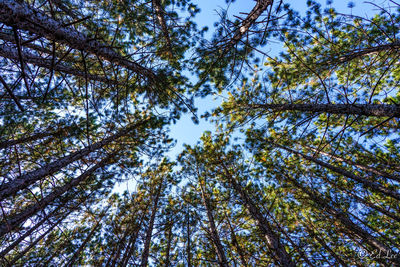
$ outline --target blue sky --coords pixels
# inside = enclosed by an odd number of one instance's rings
[[[205,131],[215,132],[215,126],[211,123],[199,117],[207,111],[210,111],[222,102],[222,96],[209,96],[203,99],[199,98],[195,99],[195,105],[198,109],[198,115],[200,120],[199,124],[194,124],[191,118],[193,114],[184,114],[180,120],[175,125],[171,125],[169,135],[177,141],[176,145],[168,154],[171,160],[175,160],[176,156],[183,150],[183,144],[195,145]],[[203,0],[194,2],[202,10],[197,15],[195,20],[199,28],[207,26],[210,28],[205,38],[211,38],[213,31],[213,23],[219,20],[218,12],[227,7],[225,0]],[[338,11],[344,13],[363,16],[367,16],[371,17],[374,13],[377,13],[377,9],[371,5],[362,1],[337,0],[332,2],[332,6]],[[240,12],[247,13],[254,7],[256,1],[242,0],[237,0],[228,7],[228,16],[233,19],[233,14],[244,18],[246,14],[240,14]],[[303,12],[307,9],[306,4],[306,0],[302,1],[284,1],[290,2],[292,7],[298,11]],[[132,186],[137,183],[131,180],[120,184],[115,190],[118,191],[128,189],[133,190]],[[274,44],[266,47],[273,55],[277,55],[282,50],[282,46],[278,44]],[[351,9],[348,7],[350,2],[354,3],[355,7]],[[326,5],[326,1],[321,1],[321,4]]]
[[[190,118],[192,114],[185,114],[177,124],[171,126],[170,136],[177,140],[177,144],[176,145],[169,154],[172,159],[181,152],[184,144],[195,145],[205,130],[212,131],[215,129],[214,125],[201,118],[198,125],[194,124]],[[209,30],[206,38],[211,37],[213,30],[213,23],[219,20],[218,11],[226,7],[226,3],[225,0],[202,0],[195,2],[201,10],[196,19],[199,29],[205,26],[209,26]],[[332,6],[339,11],[345,13],[351,13],[363,16],[374,13],[370,4],[367,4],[363,1],[357,1],[337,0],[332,2]],[[240,14],[240,12],[248,13],[255,5],[255,1],[243,0],[237,0],[229,6],[228,15],[232,19],[234,14],[245,18],[245,14]],[[195,99],[195,105],[198,109],[198,114],[199,116],[217,106],[221,103],[222,99],[220,96],[210,96],[203,99]],[[302,1],[290,1],[295,10],[302,11],[306,11],[306,0]],[[274,51],[272,51],[274,55],[277,55],[282,49],[280,45],[274,45],[273,47]],[[352,10],[348,6],[350,2],[354,2],[355,6]],[[321,1],[322,5],[327,2]]]

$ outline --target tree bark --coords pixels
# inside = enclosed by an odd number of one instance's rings
[[[14,140],[1,141],[0,144],[0,149],[4,149],[17,144],[25,143],[51,136],[57,136],[66,135],[70,129],[74,128],[72,127],[63,127],[55,131],[51,129],[47,129],[46,131],[42,132],[35,133],[31,135],[26,135],[21,137],[21,138]]]
[[[162,189],[163,185],[163,179],[161,179],[158,187],[156,193],[153,206],[151,213],[149,224],[146,233],[146,237],[142,254],[141,267],[147,267],[148,263],[148,260],[150,249],[152,234],[154,226],[155,217],[158,209],[158,204]]]
[[[47,230],[34,241],[29,245],[21,252],[11,260],[8,264],[8,266],[14,266],[15,263],[21,258],[41,240],[55,228],[58,224],[64,220],[67,215],[67,214],[65,215],[53,224],[52,223],[51,227]]]
[[[269,6],[273,4],[273,0],[256,0],[256,4],[245,19],[243,21],[238,29],[236,30],[234,35],[230,41],[228,46],[225,50],[225,52],[227,51],[238,43],[242,38],[249,30],[250,28],[261,15]]]
[[[49,59],[37,56],[31,53],[25,51],[21,51],[22,57],[24,58],[24,62],[48,69],[52,69],[56,71],[88,79],[88,80],[97,81],[105,83],[119,84],[116,80],[111,80],[104,76],[94,75],[85,73],[85,72],[75,68],[70,67],[60,62],[56,64],[52,64],[52,59]],[[14,60],[18,60],[19,57],[16,51],[8,47],[2,46],[4,47],[0,47],[0,56],[10,59]]]
[[[255,204],[249,197],[239,184],[230,173],[228,169],[222,161],[220,163],[224,169],[225,175],[228,181],[234,190],[240,197],[241,200],[245,206],[248,210],[253,219],[257,222],[258,227],[265,237],[267,241],[267,244],[278,267],[279,266],[283,266],[294,267],[295,265],[282,244],[279,240],[279,238],[272,228],[268,221],[260,212],[260,211]]]
[[[173,56],[171,41],[169,35],[168,30],[165,19],[163,14],[164,12],[162,8],[161,1],[159,0],[152,0],[152,4],[153,8],[154,9],[159,23],[164,37],[166,42],[166,44],[170,58],[174,57]]]
[[[240,258],[242,266],[246,267],[248,266],[245,255],[237,239],[236,235],[232,226],[230,220],[228,216],[225,216],[227,220],[230,231],[232,243],[235,247]]]
[[[152,81],[156,81],[156,75],[150,70],[138,64],[123,57],[108,46],[88,37],[84,34],[75,30],[73,27],[65,27],[59,22],[44,14],[40,11],[31,7],[24,3],[11,0],[0,0],[0,21],[7,25],[21,29],[26,30],[30,32],[67,45],[72,48],[94,54],[107,60],[112,63],[114,63],[124,67]]]
[[[129,260],[131,257],[134,251],[136,240],[139,234],[140,229],[143,222],[146,214],[147,212],[147,207],[144,211],[143,209],[143,213],[138,224],[134,227],[134,232],[131,234],[129,242],[122,259],[121,266],[126,267],[128,264]]]
[[[89,234],[88,235],[78,249],[73,255],[69,261],[69,262],[65,265],[70,267],[73,266],[74,262],[78,259],[80,254],[86,246],[86,244],[90,241],[100,224],[101,220],[101,218],[100,218],[93,227]]]
[[[351,166],[354,166],[364,171],[369,172],[382,177],[387,178],[388,178],[395,181],[400,182],[400,176],[398,175],[392,174],[382,171],[376,169],[369,166],[366,166],[338,156],[322,151],[320,151],[314,148],[307,146],[305,147],[309,149],[316,153],[322,154],[323,155],[334,159],[340,162],[343,162]]]
[[[289,152],[300,156],[307,160],[308,160],[339,174],[354,180],[364,185],[365,186],[370,188],[385,195],[389,196],[397,200],[400,200],[400,194],[382,186],[382,185],[372,182],[356,175],[348,171],[317,159],[311,156],[306,155],[302,153],[281,145],[275,143],[269,142],[267,143],[271,144],[277,147],[285,150]]]
[[[3,223],[0,227],[0,237],[9,232],[19,227],[24,221],[38,212],[44,209],[52,203],[58,198],[59,198],[65,193],[85,180],[89,177],[97,170],[102,167],[110,160],[111,156],[109,156],[104,159],[91,168],[87,170],[79,176],[63,186],[55,188],[52,193],[51,193],[36,203],[29,206],[19,213],[13,216],[9,219],[4,218],[7,223]]]
[[[22,175],[11,181],[1,185],[0,188],[0,201],[16,193],[21,190],[26,188],[37,181],[60,170],[64,167],[77,160],[81,159],[85,156],[89,155],[90,153],[107,145],[121,137],[127,135],[131,131],[137,127],[145,123],[147,121],[143,121],[126,128],[111,136],[104,139],[103,140],[91,145],[62,158],[52,162],[40,168]]]
[[[249,108],[255,109],[259,109],[270,110],[274,112],[285,111],[296,111],[316,113],[344,114],[345,115],[361,115],[365,116],[386,117],[400,117],[400,106],[395,105],[383,104],[250,104]]]
[[[210,206],[209,200],[206,196],[202,184],[205,181],[200,181],[200,186],[202,201],[204,206],[206,210],[208,220],[210,229],[211,238],[216,248],[216,249],[220,267],[229,267],[228,262],[225,255],[224,249],[221,242],[218,231],[216,227],[213,215]]]
[[[321,196],[315,191],[311,191],[302,185],[295,179],[286,174],[281,173],[298,188],[306,194],[313,202],[319,206],[324,209],[324,211],[331,215],[338,221],[348,230],[359,238],[363,240],[363,242],[380,251],[382,251],[385,253],[391,253],[392,251],[387,246],[383,244],[370,234],[362,228],[356,224],[348,217],[346,213],[341,210],[337,209],[333,207]],[[353,238],[351,234],[347,234],[351,238]],[[395,262],[399,259],[391,259]]]
[[[172,234],[173,222],[171,221],[169,221],[168,224],[167,244],[166,253],[165,267],[170,267],[170,254],[172,239]]]

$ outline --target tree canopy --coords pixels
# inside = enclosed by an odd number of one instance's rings
[[[400,60],[400,4],[395,1],[350,3],[344,8],[334,1],[304,1],[304,10],[289,1],[255,0],[251,11],[231,15],[227,10],[241,1],[227,0],[212,28],[199,26],[197,16],[201,10],[194,0],[85,0],[0,0],[0,265],[9,266],[308,266],[398,266],[400,262]],[[177,156],[170,153],[176,142],[176,137],[170,134],[170,128],[187,113],[196,124],[201,120],[213,124],[215,130],[204,132],[197,143],[184,146]],[[217,97],[221,102],[200,115],[195,100],[205,97]],[[133,187],[124,191],[120,185],[129,180]],[[365,12],[353,12],[358,9],[366,8]]]

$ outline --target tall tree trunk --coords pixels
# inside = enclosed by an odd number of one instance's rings
[[[65,193],[68,192],[71,188],[75,187],[83,181],[89,177],[97,170],[105,165],[111,158],[110,154],[104,159],[91,168],[87,170],[79,176],[63,186],[55,188],[53,192],[34,204],[29,206],[19,213],[11,217],[10,219],[4,218],[5,223],[0,226],[0,237],[9,232],[17,228],[27,219],[35,214],[39,211],[44,209]]]
[[[152,0],[152,5],[158,20],[158,22],[160,25],[163,35],[164,36],[167,48],[170,58],[174,57],[173,56],[171,41],[169,35],[167,25],[164,16],[164,12],[160,0]]]
[[[111,80],[104,76],[94,75],[85,72],[75,68],[70,67],[62,63],[58,62],[56,64],[52,64],[52,59],[49,59],[37,56],[31,53],[22,50],[21,54],[24,59],[24,62],[27,63],[32,64],[36,66],[54,70],[60,72],[88,79],[89,80],[98,81],[106,83],[110,83],[117,84],[118,82],[114,80]],[[18,60],[19,56],[17,52],[10,48],[4,46],[0,48],[0,56],[14,60]]]
[[[277,147],[285,150],[289,152],[300,156],[307,160],[308,160],[339,174],[354,180],[375,191],[391,197],[397,200],[400,200],[400,194],[389,189],[379,184],[375,183],[363,178],[356,175],[348,171],[343,169],[324,162],[311,156],[306,155],[300,152],[278,144],[270,142],[267,143],[271,144]]]
[[[321,238],[306,224],[304,224],[304,226],[309,234],[320,244],[328,251],[330,255],[332,255],[335,259],[341,266],[345,267],[349,266],[343,261],[343,259],[334,252],[326,243],[323,239],[324,238]]]
[[[255,204],[242,188],[240,184],[237,183],[235,179],[230,173],[224,162],[221,161],[220,163],[224,169],[225,175],[228,181],[234,190],[240,197],[241,200],[245,206],[248,210],[253,219],[257,222],[258,227],[265,237],[267,241],[267,244],[272,254],[273,258],[278,266],[283,266],[294,267],[295,265],[282,244],[279,239],[278,235],[273,231],[271,226],[267,219],[260,213],[260,211]]]
[[[227,52],[239,42],[245,34],[249,32],[250,27],[255,24],[256,21],[261,15],[269,6],[273,4],[273,0],[257,0],[255,5],[248,15],[242,22],[239,28],[236,30],[234,35],[230,41],[229,44],[225,50],[225,52]]]
[[[230,230],[230,234],[233,246],[235,247],[240,258],[242,266],[246,267],[248,266],[245,255],[242,248],[239,243],[236,236],[235,232],[230,221],[229,216],[226,215],[225,217],[228,223],[229,228]]]
[[[372,173],[376,175],[394,180],[400,182],[400,176],[398,175],[388,173],[384,171],[378,170],[372,167],[363,165],[345,158],[322,151],[320,151],[312,147],[306,146],[305,147],[311,150],[316,153],[322,154],[323,155],[334,159],[340,162],[343,162],[351,166],[354,166],[364,171]]]
[[[111,136],[104,139],[103,140],[91,145],[62,158],[52,162],[40,168],[22,175],[11,181],[1,185],[0,188],[0,201],[16,193],[21,190],[26,188],[37,181],[60,170],[64,167],[73,162],[80,159],[94,151],[101,148],[106,145],[107,145],[121,137],[126,135],[134,129],[145,122],[140,122],[132,126],[126,128]]]
[[[209,200],[205,194],[203,186],[204,181],[200,181],[200,186],[202,201],[206,211],[209,224],[211,237],[213,243],[216,248],[219,264],[222,267],[229,267],[228,262],[225,255],[224,249],[221,242],[218,231],[216,227],[213,215],[210,206]]]
[[[156,214],[158,210],[158,206],[159,198],[160,197],[163,185],[163,180],[165,179],[161,179],[158,187],[156,193],[152,210],[151,209],[151,214],[148,227],[146,232],[146,236],[144,246],[143,253],[142,251],[141,267],[147,267],[148,263],[148,260],[150,249],[152,234],[153,231]]]
[[[8,264],[10,266],[14,266],[14,264],[35,246],[41,240],[47,235],[61,222],[67,217],[68,213],[67,213],[61,218],[49,227],[49,229],[47,230],[42,234],[35,240],[30,244],[21,252],[11,260]]]
[[[347,235],[351,238],[353,238],[352,234],[356,235],[357,237],[362,239],[364,243],[376,249],[385,253],[392,253],[391,249],[386,246],[379,241],[362,228],[356,224],[348,217],[346,213],[338,209],[333,207],[318,193],[314,191],[311,191],[302,185],[295,179],[286,174],[285,175],[281,170],[281,174],[289,180],[294,185],[306,194],[313,202],[319,206],[324,209],[324,211],[331,215],[345,227],[345,228],[351,232]],[[390,259],[396,262],[400,259]],[[382,260],[381,258],[377,260]]]
[[[147,207],[144,209],[138,224],[133,228],[133,233],[131,233],[130,239],[128,243],[128,245],[126,249],[121,262],[121,266],[126,267],[128,264],[129,260],[131,257],[133,253],[135,248],[135,244],[140,231],[142,225],[146,214],[147,212]]]
[[[0,0],[0,22],[19,29],[26,30],[30,32],[67,45],[72,48],[94,54],[107,60],[112,63],[114,63],[124,67],[152,81],[155,81],[157,77],[152,71],[138,64],[123,57],[108,46],[88,37],[84,34],[75,30],[73,27],[65,26],[61,23],[44,14],[40,11],[30,7],[26,4],[22,2],[18,2],[11,0]]]
[[[170,254],[172,239],[172,234],[173,222],[171,221],[169,221],[167,226],[168,228],[167,240],[167,244],[165,260],[165,267],[170,267]]]
[[[47,129],[46,131],[42,132],[35,133],[31,135],[26,135],[17,139],[13,140],[1,141],[0,144],[0,149],[4,149],[17,144],[25,143],[34,141],[51,136],[60,136],[67,135],[69,130],[73,128],[74,127],[63,127],[55,131],[52,131],[52,129]]]
[[[190,217],[189,210],[187,210],[186,217],[186,239],[187,243],[186,246],[187,262],[187,266],[190,267],[192,266],[191,259],[191,239],[190,222]]]
[[[381,117],[400,117],[400,106],[395,105],[381,104],[250,104],[248,107],[252,109],[259,109],[270,110],[274,112],[285,111],[295,111],[317,113],[344,114],[345,115],[359,115]]]
[[[67,266],[71,267],[79,257],[79,256],[88,243],[92,238],[100,224],[102,218],[100,218],[95,224],[90,232],[78,249],[73,255],[69,261],[66,265]]]

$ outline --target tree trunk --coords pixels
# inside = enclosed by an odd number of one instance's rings
[[[8,263],[9,266],[14,266],[15,263],[21,258],[41,240],[48,234],[62,221],[66,218],[68,214],[65,214],[65,215],[53,224],[52,223],[51,227],[47,230],[34,241],[29,245],[21,252]]]
[[[230,220],[228,216],[225,216],[226,220],[227,220],[230,231],[231,238],[233,246],[236,248],[237,252],[239,255],[241,262],[242,266],[246,267],[248,266],[247,263],[245,255],[237,239],[236,235],[232,226]]]
[[[84,34],[75,30],[73,27],[65,26],[61,23],[44,14],[40,11],[30,7],[26,4],[22,2],[18,2],[11,0],[0,0],[0,21],[5,24],[19,29],[26,30],[30,32],[67,45],[72,48],[94,54],[107,60],[112,63],[114,63],[124,67],[152,81],[156,81],[156,75],[150,70],[138,64],[123,57],[108,46],[88,37]]]
[[[102,218],[100,218],[93,227],[89,234],[88,235],[78,249],[73,255],[69,261],[69,262],[65,265],[70,267],[73,266],[74,262],[78,259],[80,254],[86,246],[86,245],[91,239],[95,233],[100,224]]]
[[[187,242],[186,246],[187,262],[187,266],[189,267],[193,266],[191,264],[191,242],[190,237],[191,239],[190,224],[190,217],[189,210],[187,210],[186,218],[186,222],[187,226],[186,233],[187,236],[186,237]]]
[[[11,181],[0,186],[0,201],[16,193],[21,190],[26,188],[37,181],[60,170],[64,167],[73,162],[80,159],[94,151],[104,146],[121,137],[127,135],[131,131],[145,122],[140,122],[132,126],[126,128],[111,136],[104,139],[103,140],[91,145],[62,158],[52,162],[40,168],[22,175]]]
[[[313,202],[319,206],[324,209],[324,211],[331,215],[353,234],[362,239],[364,243],[365,243],[376,249],[385,253],[392,253],[392,251],[387,247],[366,231],[352,221],[350,219],[345,212],[342,211],[333,207],[322,197],[315,191],[312,192],[302,185],[295,179],[286,174],[281,173],[298,188],[306,194]],[[351,238],[353,238],[351,234],[347,234]],[[399,259],[391,259],[395,262]]]
[[[65,193],[85,180],[97,170],[102,167],[110,160],[111,156],[109,156],[102,160],[94,166],[86,171],[76,178],[69,182],[63,186],[55,188],[52,193],[51,193],[36,203],[29,206],[19,213],[13,216],[9,219],[4,218],[5,222],[0,227],[0,237],[16,228],[21,224],[27,219],[35,214],[39,211],[44,209]]]
[[[139,234],[141,226],[144,220],[145,216],[147,212],[147,206],[145,210],[144,210],[139,222],[139,224],[134,227],[134,232],[131,234],[130,239],[128,243],[127,249],[125,251],[122,261],[121,266],[126,267],[128,264],[129,260],[131,257],[134,251],[136,240]]]
[[[150,249],[152,235],[154,224],[155,219],[158,208],[159,197],[160,197],[163,185],[163,179],[161,179],[158,187],[156,193],[153,206],[151,213],[149,224],[146,233],[146,237],[142,254],[141,267],[147,267],[148,263],[148,260]]]
[[[35,133],[31,135],[26,135],[18,139],[14,140],[1,141],[0,144],[0,149],[4,149],[17,144],[25,143],[35,141],[46,137],[53,136],[60,136],[67,135],[69,130],[70,130],[74,127],[63,127],[55,131],[52,131],[52,129],[47,129],[46,131],[42,132]]]
[[[285,111],[295,111],[317,113],[344,114],[345,115],[361,115],[365,116],[386,117],[400,117],[400,106],[395,105],[381,104],[250,104],[249,108],[255,109],[259,109],[270,110],[274,112]]]
[[[389,196],[397,200],[400,200],[400,194],[382,186],[382,185],[375,183],[363,178],[356,175],[348,171],[317,159],[311,156],[306,155],[302,153],[281,145],[270,142],[267,143],[271,144],[277,147],[285,150],[289,152],[300,156],[307,160],[308,160],[339,174],[354,180],[364,185],[365,186],[370,188],[385,195]]]
[[[268,7],[273,4],[273,0],[257,0],[257,2],[253,9],[252,9],[248,15],[242,22],[240,26],[236,31],[234,35],[230,41],[229,44],[225,50],[225,52],[226,52],[236,45],[249,30],[250,28]]]
[[[372,173],[379,176],[391,179],[395,181],[400,182],[400,176],[394,174],[390,174],[386,172],[378,170],[369,166],[366,166],[338,156],[322,151],[320,151],[314,148],[307,146],[305,147],[315,152],[334,159],[340,162],[343,162],[351,166],[354,166],[364,171]]]
[[[228,181],[231,185],[235,192],[239,195],[241,200],[245,206],[248,210],[253,219],[257,222],[258,227],[265,237],[267,241],[267,244],[278,267],[279,266],[283,266],[294,267],[295,265],[282,244],[279,240],[279,238],[273,230],[268,221],[260,212],[260,211],[257,207],[242,188],[231,175],[228,169],[222,161],[221,164],[225,172],[226,177]]]
[[[318,234],[315,234],[313,230],[311,230],[311,228],[306,225],[308,224],[304,224],[304,226],[309,234],[329,252],[341,266],[345,267],[349,266],[342,260],[342,258],[337,255],[326,243],[323,239],[318,236]]]
[[[218,231],[216,227],[213,215],[210,206],[209,200],[206,196],[202,184],[205,181],[200,181],[200,186],[202,201],[204,206],[206,210],[208,220],[211,233],[211,238],[216,248],[219,264],[222,267],[229,267],[228,262],[226,258],[223,246],[220,239]]]
[[[56,71],[88,79],[89,80],[98,81],[106,83],[118,84],[118,82],[114,80],[111,80],[104,76],[93,75],[80,70],[75,68],[70,67],[64,64],[57,61],[56,60],[57,64],[52,64],[52,59],[49,59],[37,56],[29,52],[23,51],[21,53],[25,63],[32,64],[36,66],[41,67],[48,69],[52,69]],[[10,48],[4,46],[0,48],[0,56],[14,60],[18,60],[19,56],[17,52]]]
[[[173,222],[171,221],[169,221],[168,224],[167,244],[166,253],[165,267],[170,267],[170,254],[172,239],[172,234]]]
[[[152,0],[152,5],[158,20],[158,22],[160,25],[163,35],[165,39],[166,44],[170,58],[174,57],[173,56],[171,41],[169,35],[168,30],[165,19],[163,14],[164,12],[162,8],[161,1],[159,0]]]

